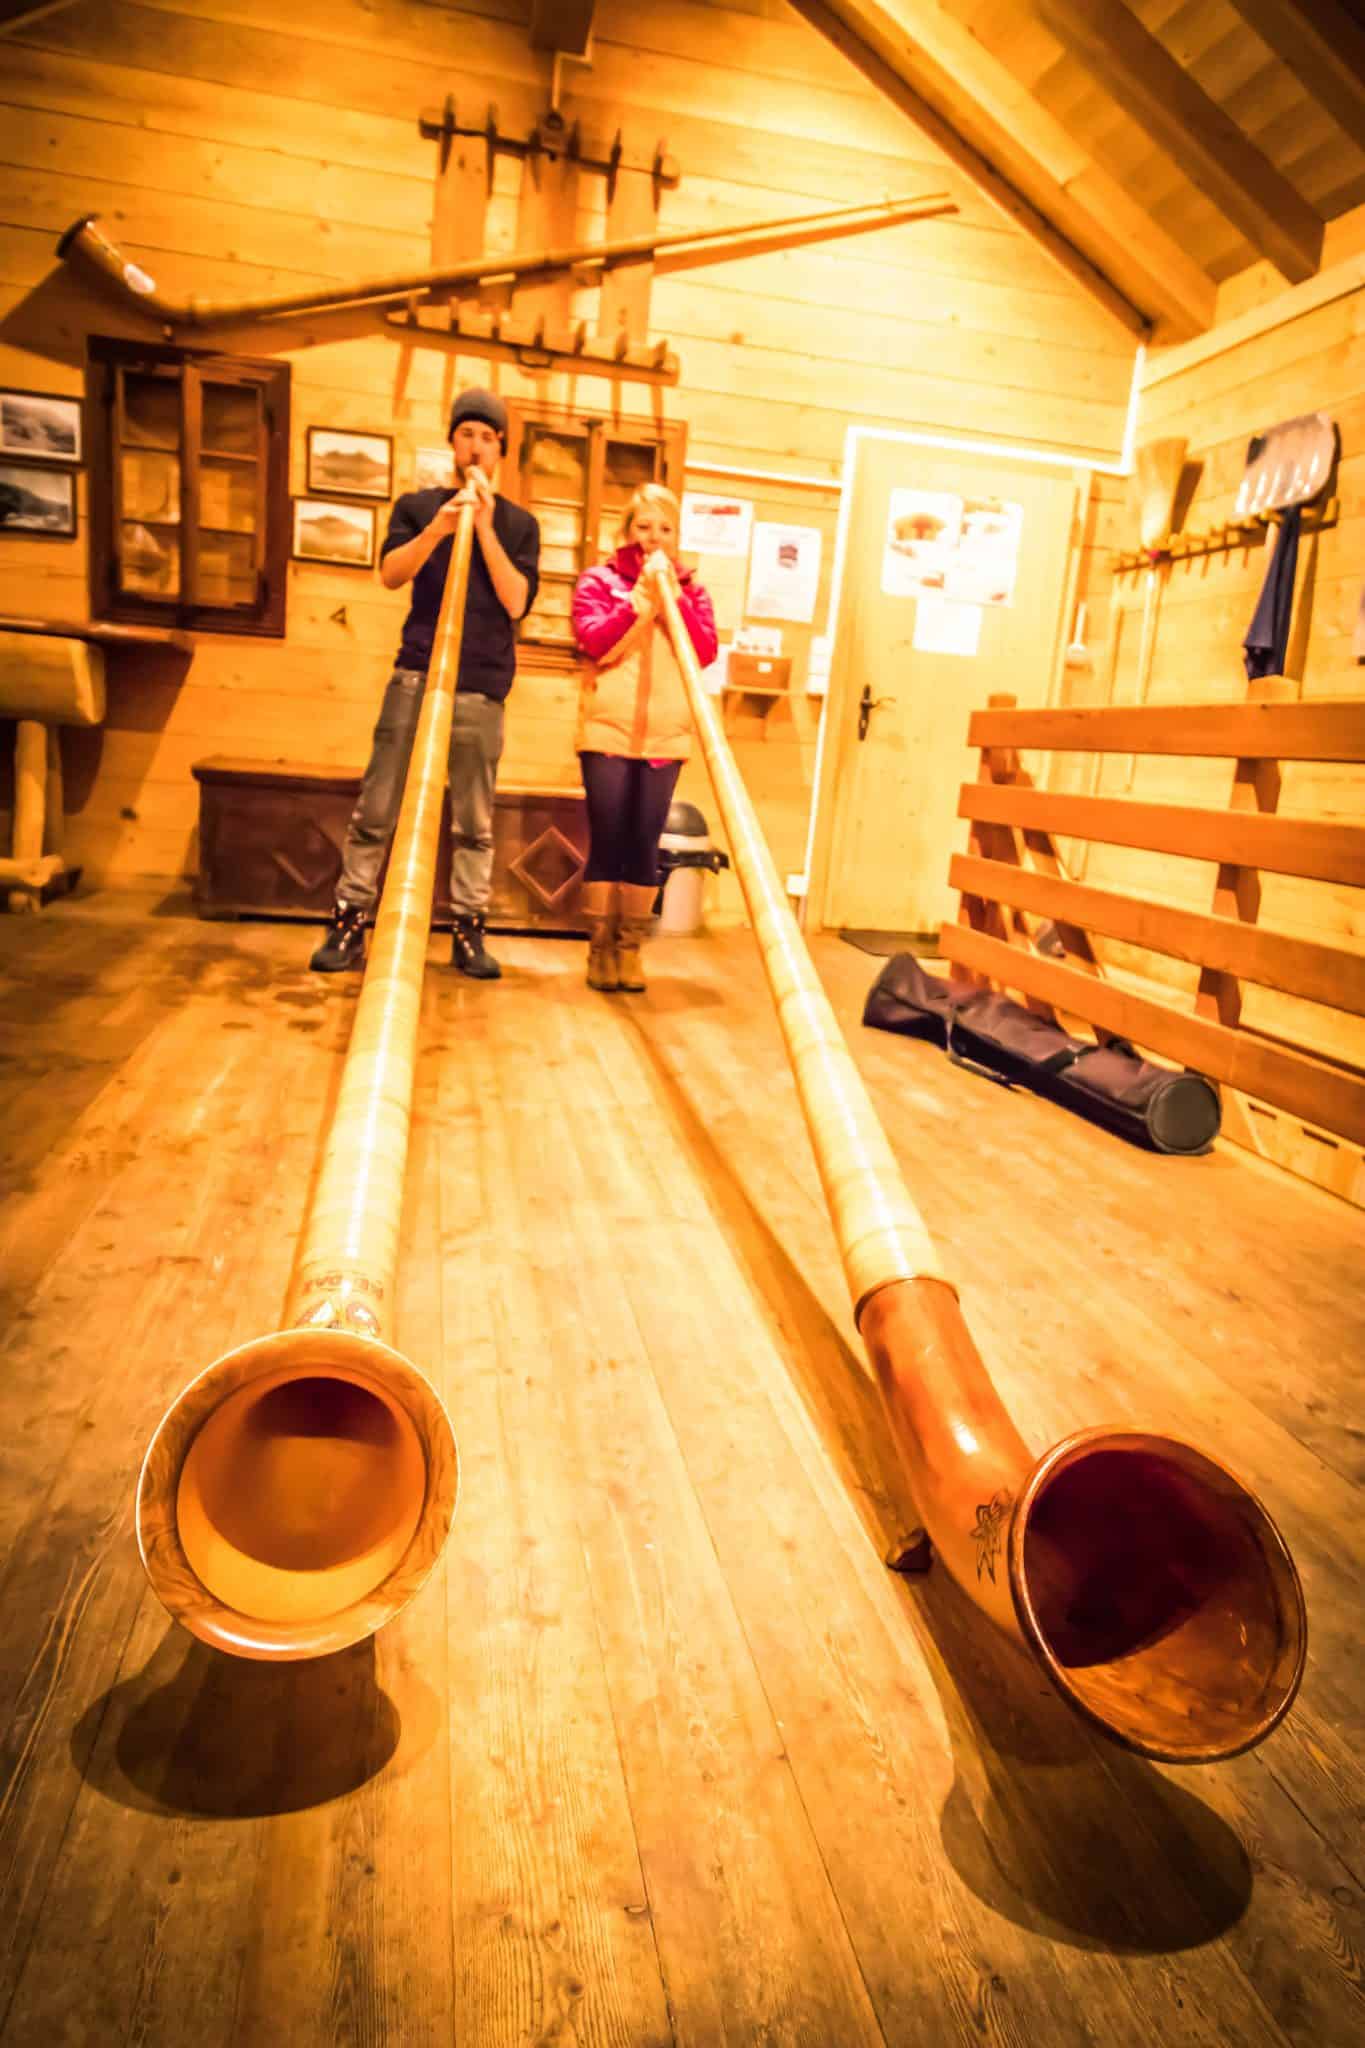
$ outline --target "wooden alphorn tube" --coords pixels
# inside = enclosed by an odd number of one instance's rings
[[[455,1440],[443,1404],[425,1376],[391,1345],[395,1279],[421,998],[473,531],[473,507],[461,510],[392,851],[335,1107],[288,1285],[280,1330],[231,1350],[188,1385],[163,1419],[147,1451],[136,1495],[138,1544],[152,1585],[169,1612],[197,1637],[229,1653],[257,1659],[301,1659],[346,1647],[377,1631],[418,1590],[440,1554],[454,1510],[459,1476]]]
[[[1262,1740],[1285,1715],[1301,1682],[1307,1623],[1298,1573],[1279,1531],[1259,1501],[1217,1461],[1184,1442],[1125,1427],[1091,1429],[1068,1437],[1038,1459],[1029,1451],[989,1377],[922,1219],[905,1185],[795,923],[666,579],[656,579],[663,619],[673,644],[777,1011],[832,1220],[859,1331],[873,1365],[918,1516],[945,1565],[979,1610],[1030,1648],[1061,1695],[1088,1720],[1131,1751],[1166,1762],[1191,1763],[1233,1756]]]
[[[56,244],[60,257],[78,262],[129,307],[168,327],[209,327],[365,305],[395,304],[420,294],[481,284],[527,283],[570,269],[577,271],[654,258],[699,264],[866,232],[958,212],[948,192],[940,192],[760,221],[734,228],[692,229],[637,235],[598,244],[569,244],[549,251],[477,257],[441,267],[361,278],[346,284],[233,301],[212,301],[193,294],[180,299],[161,292],[150,275],[126,256],[90,213],[73,222]]]

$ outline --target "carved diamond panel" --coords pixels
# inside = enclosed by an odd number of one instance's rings
[[[509,865],[509,869],[548,910],[554,908],[582,874],[585,863],[578,851],[556,827],[550,825]]]

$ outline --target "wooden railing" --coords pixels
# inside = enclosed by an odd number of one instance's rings
[[[948,880],[962,893],[958,922],[943,927],[942,952],[956,967],[1093,1027],[1099,1035],[1122,1035],[1152,1054],[1194,1067],[1217,1081],[1359,1146],[1365,1145],[1365,1071],[1289,1044],[1243,1024],[1242,985],[1248,983],[1365,1016],[1365,954],[1258,926],[1261,871],[1365,888],[1365,825],[1277,815],[1281,762],[1365,763],[1365,700],[1023,710],[995,698],[990,708],[971,717],[968,738],[981,752],[980,777],[962,788],[959,815],[971,821],[969,852],[952,858]],[[1218,757],[1236,762],[1230,805],[1220,809],[1036,789],[1020,767],[1017,750]],[[1056,842],[1059,836],[1218,864],[1210,913],[1094,887],[1068,875]],[[1193,1012],[1124,985],[1105,971],[1091,938],[1119,940],[1199,967]],[[1039,951],[1034,918],[1051,924],[1049,950]]]

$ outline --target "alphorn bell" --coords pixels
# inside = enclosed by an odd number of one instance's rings
[[[452,1427],[434,1387],[389,1343],[421,996],[472,543],[473,506],[460,512],[399,819],[338,1095],[287,1291],[280,1330],[231,1350],[189,1384],[165,1415],[148,1447],[136,1495],[137,1542],[152,1586],[169,1612],[197,1637],[233,1655],[270,1660],[305,1659],[349,1646],[378,1630],[419,1589],[441,1552],[455,1507],[459,1468]]]
[[[977,1608],[1031,1649],[1057,1690],[1083,1716],[1130,1751],[1176,1764],[1235,1756],[1263,1739],[1285,1715],[1298,1689],[1306,1652],[1306,1618],[1298,1571],[1276,1526],[1260,1503],[1218,1462],[1184,1442],[1125,1427],[1082,1430],[1035,1459],[993,1386],[885,1137],[797,928],[711,701],[668,578],[654,579],[763,960],[833,1223],[858,1328],[871,1359],[919,1518],[943,1562]]]

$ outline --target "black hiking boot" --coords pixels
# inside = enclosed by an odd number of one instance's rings
[[[363,969],[365,962],[365,939],[366,911],[338,900],[335,906],[332,922],[323,941],[314,952],[309,963],[312,971],[335,972]]]
[[[484,944],[485,917],[482,913],[456,916],[452,937],[451,964],[466,976],[478,979],[495,979],[501,977],[501,969],[498,963],[487,951]]]

